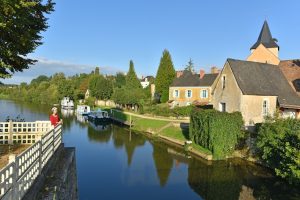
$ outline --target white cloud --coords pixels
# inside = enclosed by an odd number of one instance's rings
[[[93,70],[94,70],[97,65],[76,64],[71,62],[55,60],[51,60],[46,58],[33,58],[39,61],[28,69],[27,69],[22,72],[18,72],[13,75],[12,78],[8,79],[0,79],[0,81],[6,84],[18,84],[22,82],[26,82],[29,83],[32,79],[38,77],[36,76],[43,75],[50,76],[54,74],[59,72],[63,72],[66,76],[69,76],[81,73],[89,73]],[[114,74],[120,70],[114,67],[104,66],[105,67],[100,67],[100,73],[103,74]]]

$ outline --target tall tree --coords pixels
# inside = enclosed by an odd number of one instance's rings
[[[168,50],[164,50],[160,62],[157,73],[155,81],[156,93],[159,94],[160,98],[160,102],[162,102],[163,103],[168,101],[169,95],[169,87],[176,75],[171,56]]]
[[[120,88],[124,86],[125,86],[126,82],[126,77],[123,73],[119,72],[116,74],[115,81],[115,86],[116,88]]]
[[[190,59],[187,64],[185,68],[185,70],[187,70],[191,72],[194,72],[194,64],[191,58]]]
[[[13,73],[28,68],[37,61],[35,60],[27,58],[27,54],[31,53],[35,50],[37,46],[42,45],[41,41],[42,37],[40,33],[48,28],[46,14],[50,14],[54,9],[54,3],[50,0],[48,0],[45,4],[43,0],[26,1],[22,0],[1,0],[0,3],[0,78],[5,78],[10,77]]]
[[[134,67],[134,64],[132,60],[130,60],[130,65],[129,70],[126,76],[126,87],[131,89],[138,88],[142,88],[142,87],[138,78],[137,77]]]
[[[101,68],[97,67],[95,69],[95,75],[100,75],[100,69]]]
[[[90,79],[89,84],[89,88],[92,96],[96,97],[98,99],[105,100],[110,99],[111,96],[113,92],[113,86],[112,81],[107,79],[102,76],[96,75],[95,75]]]

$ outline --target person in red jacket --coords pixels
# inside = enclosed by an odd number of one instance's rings
[[[60,124],[62,124],[62,120],[60,119],[57,113],[57,109],[58,108],[54,107],[50,110],[52,110],[52,114],[50,116],[51,125],[56,126]]]

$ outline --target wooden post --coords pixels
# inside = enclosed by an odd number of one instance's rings
[[[9,128],[8,126],[9,131],[9,135],[8,144],[11,145],[13,144],[13,124],[12,120],[9,120]]]
[[[39,162],[38,160],[39,164],[39,174],[43,173],[42,172],[42,167],[43,169],[42,163],[42,159],[43,153],[42,149],[43,145],[42,138],[38,141],[40,146],[39,149]]]
[[[19,188],[17,180],[18,180],[18,173],[19,169],[18,171],[19,166],[18,168],[19,161],[17,157],[15,156],[14,160],[13,169],[12,181],[12,185],[11,190],[12,188],[11,197],[10,195],[11,199],[11,200],[18,199],[19,199]],[[11,159],[10,161],[12,161]]]
[[[130,130],[132,126],[132,117],[130,113]]]

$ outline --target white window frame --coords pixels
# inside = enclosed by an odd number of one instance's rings
[[[268,116],[269,112],[270,105],[269,104],[269,99],[263,99],[262,106],[262,115],[264,116]]]
[[[227,107],[225,102],[220,102],[219,105],[219,111],[222,112],[227,112]],[[225,105],[225,111],[223,111],[223,106],[221,105]]]
[[[173,96],[174,98],[178,98],[180,95],[180,91],[177,89],[176,88],[173,92]],[[176,94],[176,90],[177,92],[177,97]]]
[[[204,89],[200,91],[200,98],[208,98],[208,89]],[[205,96],[204,97],[203,92],[205,92]]]
[[[188,89],[188,90],[186,90],[185,94],[186,98],[191,98],[192,98],[193,94],[192,95],[192,90]],[[190,91],[191,94],[190,97],[188,95],[188,91]]]

